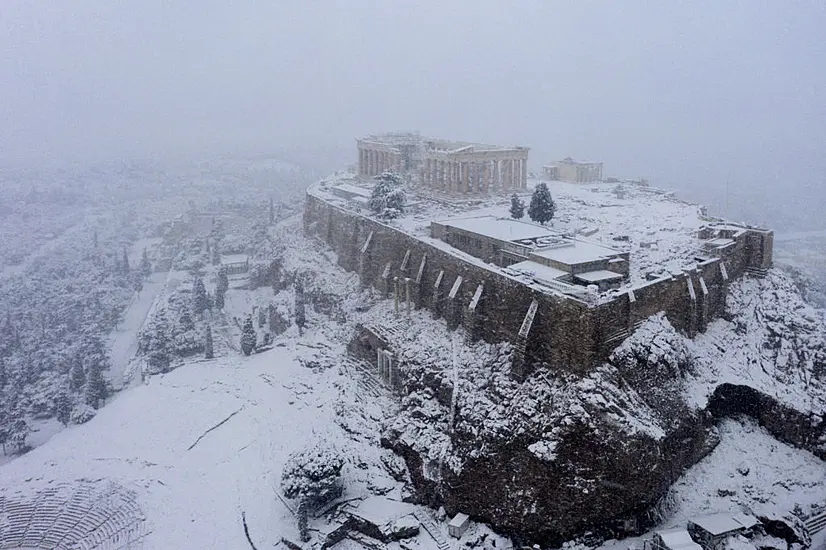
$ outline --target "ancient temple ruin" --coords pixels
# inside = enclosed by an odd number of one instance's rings
[[[527,164],[529,148],[517,146],[512,147],[422,138],[419,134],[403,133],[370,135],[357,141],[358,151],[358,175],[362,177],[372,177],[388,169],[417,175],[419,184],[432,192],[453,195],[483,195],[523,190],[527,188],[528,169]]]

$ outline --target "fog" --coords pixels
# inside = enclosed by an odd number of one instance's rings
[[[4,0],[0,5],[0,163],[48,164],[148,156],[264,153],[270,151],[318,152],[318,163],[334,165],[354,161],[354,137],[371,132],[413,130],[436,137],[531,146],[531,170],[564,155],[604,161],[606,175],[649,178],[654,184],[680,190],[681,196],[705,202],[717,213],[773,225],[782,231],[826,228],[823,218],[826,132],[826,37],[826,6],[821,2],[657,2],[441,1],[391,2],[354,0],[253,2],[81,1],[72,2]]]

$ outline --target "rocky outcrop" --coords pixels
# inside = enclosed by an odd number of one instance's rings
[[[749,386],[724,383],[717,388],[709,399],[708,410],[715,418],[728,417],[744,414],[753,418],[777,439],[788,444],[808,451],[826,461],[826,417],[813,413],[804,413],[782,403],[776,399]]]

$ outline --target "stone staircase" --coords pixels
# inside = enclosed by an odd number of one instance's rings
[[[768,273],[768,269],[763,268],[751,267],[746,267],[745,273],[751,276],[757,278],[762,279],[766,277]]]
[[[424,529],[436,543],[439,550],[450,550],[451,546],[442,533],[429,517],[424,513],[418,510],[415,510],[414,515]]]
[[[351,357],[346,357],[342,366],[352,374],[357,383],[360,397],[371,397],[376,398],[387,394],[387,390],[382,382],[375,374],[370,365],[363,361],[355,359]]]
[[[811,536],[822,531],[826,528],[826,510],[811,517],[804,521],[804,524]]]

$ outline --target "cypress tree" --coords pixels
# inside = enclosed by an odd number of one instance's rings
[[[73,363],[70,372],[70,386],[72,390],[77,391],[85,385],[86,381],[86,376],[82,362],[79,356],[76,355],[73,359]]]
[[[56,419],[65,426],[68,424],[71,412],[71,403],[68,394],[65,390],[61,390],[57,397],[56,404]]]
[[[514,193],[511,198],[510,214],[513,219],[521,219],[524,215],[525,207],[524,203],[517,194]]]
[[[211,359],[214,357],[213,350],[213,341],[211,327],[208,323],[206,328],[205,343],[205,359]]]
[[[295,322],[299,329],[300,334],[303,334],[303,329],[306,323],[305,298],[304,294],[303,283],[300,278],[295,281],[294,296]]]
[[[200,277],[197,277],[194,282],[193,287],[192,301],[193,311],[198,315],[202,314],[205,309],[207,309],[207,301],[206,290],[203,281]]]
[[[257,339],[254,327],[252,316],[248,315],[244,323],[240,342],[242,353],[248,357],[256,347]]]
[[[124,249],[122,255],[122,260],[121,269],[123,274],[127,276],[130,271],[130,268],[128,256],[126,249]]]
[[[555,205],[546,183],[540,182],[536,187],[533,192],[528,210],[529,217],[534,221],[544,225],[553,218],[555,211]]]

